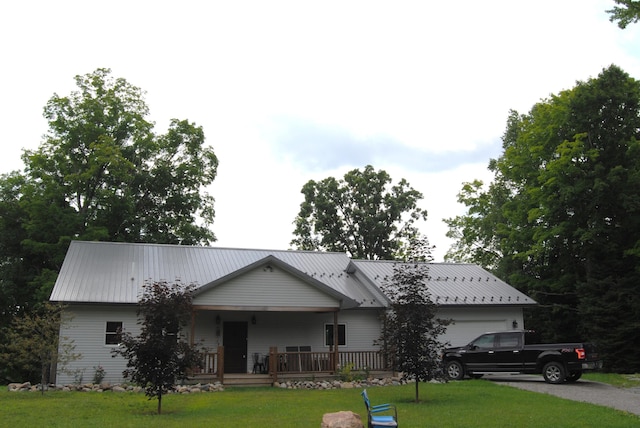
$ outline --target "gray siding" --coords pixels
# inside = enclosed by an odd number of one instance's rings
[[[317,288],[278,268],[273,268],[266,272],[261,267],[237,277],[198,295],[194,300],[194,304],[198,305],[272,307],[292,307],[296,308],[313,307],[331,307],[336,308],[340,306],[340,302]]]
[[[74,353],[82,355],[80,359],[72,362],[65,368],[58,366],[57,371],[57,384],[69,384],[79,381],[81,375],[83,382],[92,382],[96,366],[102,366],[106,373],[104,381],[115,382],[122,382],[122,372],[126,367],[126,361],[120,357],[113,358],[111,352],[113,345],[105,345],[106,321],[123,321],[123,329],[135,335],[139,333],[139,327],[137,323],[136,310],[134,306],[87,306],[71,305],[65,310],[72,318],[66,325],[62,326],[60,335],[63,341],[73,340],[74,347]]]

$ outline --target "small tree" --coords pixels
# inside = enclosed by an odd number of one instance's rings
[[[427,286],[429,270],[429,262],[434,261],[431,254],[432,248],[425,237],[413,242],[409,250],[407,260],[394,265],[393,274],[389,282],[381,287],[392,303],[383,315],[383,329],[380,340],[385,355],[394,360],[394,366],[406,378],[415,380],[415,401],[419,401],[419,382],[443,378],[440,355],[446,344],[439,341],[439,336],[443,334],[451,321],[436,318],[437,306],[431,299]]]
[[[184,286],[178,281],[172,285],[160,280],[160,282],[145,282],[143,294],[138,306],[139,323],[141,327],[140,335],[136,337],[126,332],[122,332],[120,346],[114,350],[114,356],[120,355],[127,359],[127,369],[122,373],[124,377],[143,387],[149,399],[156,397],[158,401],[158,414],[161,414],[162,396],[167,393],[174,387],[176,380],[185,378],[189,369],[196,366],[199,360],[199,352],[196,346],[187,343],[181,330],[189,324],[192,307],[192,297],[193,285]]]
[[[7,334],[7,342],[0,354],[0,361],[4,367],[8,367],[15,373],[29,373],[29,380],[39,377],[41,390],[43,394],[54,364],[63,367],[71,361],[80,358],[79,354],[74,353],[75,346],[72,340],[59,336],[61,325],[67,321],[64,314],[64,306],[45,302],[37,309],[29,313],[25,313],[15,318]]]

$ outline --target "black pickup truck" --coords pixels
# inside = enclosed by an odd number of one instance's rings
[[[513,372],[529,374],[542,374],[546,382],[554,384],[577,381],[585,370],[594,370],[602,368],[602,362],[599,358],[594,345],[587,343],[563,343],[545,344],[539,343],[538,336],[532,330],[513,330],[509,331],[485,333],[472,341],[467,346],[446,349],[443,355],[443,361],[447,377],[452,380],[460,380],[466,376],[475,377],[481,377],[483,372]]]

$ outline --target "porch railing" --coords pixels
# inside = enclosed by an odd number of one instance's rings
[[[275,378],[279,375],[298,374],[329,373],[334,373],[341,368],[350,365],[352,370],[384,371],[391,370],[385,360],[384,356],[379,351],[338,351],[336,365],[336,353],[331,351],[321,352],[309,352],[303,351],[293,352],[289,351],[285,352],[280,352],[275,348],[270,348],[268,359],[265,363],[269,373]]]
[[[199,365],[193,369],[194,375],[205,375],[215,377],[221,382],[223,382],[224,372],[224,350],[222,346],[219,346],[215,352],[206,352],[201,354],[201,361]]]
[[[269,373],[274,381],[280,376],[300,374],[307,374],[311,375],[315,373],[335,374],[341,368],[351,365],[351,370],[370,371],[387,371],[391,370],[381,352],[377,351],[340,351],[336,352],[330,351],[314,352],[316,351],[279,352],[276,347],[271,347],[268,354],[263,362],[265,370]],[[224,348],[220,345],[215,352],[208,352],[201,354],[201,363],[193,369],[193,375],[214,377],[222,383],[224,379]]]

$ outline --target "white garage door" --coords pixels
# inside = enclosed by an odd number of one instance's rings
[[[442,339],[449,342],[451,346],[462,346],[484,333],[492,331],[502,331],[508,329],[507,320],[503,319],[504,320],[472,320],[456,321],[447,327],[447,331],[445,335],[442,336]]]

